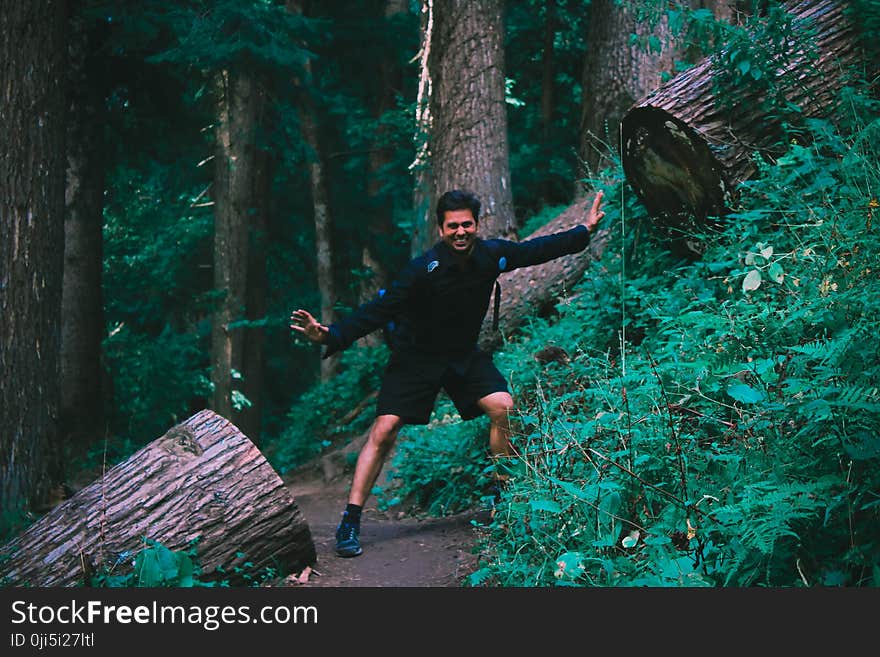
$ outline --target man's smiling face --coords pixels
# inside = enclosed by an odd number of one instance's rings
[[[473,246],[477,230],[477,224],[470,209],[449,210],[444,213],[444,219],[442,225],[438,228],[441,240],[446,243],[454,253],[465,255],[469,254]]]

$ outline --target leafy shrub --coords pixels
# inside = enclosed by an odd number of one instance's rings
[[[389,474],[389,486],[384,489],[379,485],[373,492],[377,494],[380,508],[387,508],[408,500],[429,514],[441,516],[462,511],[475,505],[491,485],[493,466],[488,450],[489,421],[484,415],[467,422],[462,422],[451,402],[443,397],[438,404],[430,423],[423,426],[407,426],[401,432]]]
[[[131,558],[130,554],[121,554],[114,567],[104,569],[91,577],[88,583],[89,587],[118,588],[143,587],[176,587],[187,588],[201,586],[215,586],[213,582],[202,582],[199,578],[201,571],[197,558],[195,541],[184,551],[173,551],[155,540],[144,539],[145,547],[134,555],[131,568],[125,568],[124,562]],[[115,570],[117,566],[123,566],[118,574]]]
[[[374,347],[363,346],[348,349],[341,354],[338,373],[328,381],[317,383],[296,400],[288,412],[286,427],[277,438],[269,440],[264,447],[265,456],[279,472],[283,473],[313,458],[342,435],[355,435],[366,430],[374,417],[369,411],[375,405],[366,403],[370,394],[378,390],[382,373],[388,356],[388,347],[381,344]],[[363,407],[361,412],[347,422],[340,424],[340,420],[359,405]]]

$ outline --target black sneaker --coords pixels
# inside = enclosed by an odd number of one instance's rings
[[[359,531],[359,527],[344,521],[338,525],[336,532],[336,554],[342,557],[354,557],[360,555],[363,551],[360,544],[358,535]]]

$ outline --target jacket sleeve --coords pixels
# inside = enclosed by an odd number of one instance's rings
[[[504,240],[498,240],[500,248],[498,253],[505,261],[499,260],[499,268],[504,271],[510,271],[518,268],[540,264],[562,256],[577,253],[584,250],[590,244],[590,234],[585,225],[578,225],[572,229],[520,242],[515,242]]]
[[[419,266],[421,259],[415,259],[408,264],[388,288],[384,294],[362,305],[340,320],[328,326],[329,336],[322,359],[347,348],[356,340],[375,330],[383,327],[395,318],[406,305],[413,300],[418,285],[419,275],[423,268]]]

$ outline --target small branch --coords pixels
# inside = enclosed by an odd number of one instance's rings
[[[681,486],[686,498],[688,494],[685,467],[683,461],[682,450],[680,438],[674,424],[673,416],[670,409],[671,403],[665,390],[662,380],[656,367],[656,363],[648,349],[642,345],[648,357],[651,369],[657,379],[663,398],[666,404],[669,421],[669,427],[676,444],[676,452],[681,480]]]

